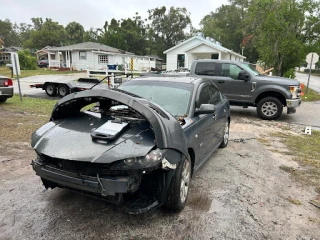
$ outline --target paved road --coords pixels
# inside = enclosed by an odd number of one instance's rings
[[[44,90],[40,89],[32,88],[31,89],[29,85],[39,83],[43,83],[47,81],[58,82],[68,81],[77,79],[83,77],[87,77],[87,73],[75,73],[73,74],[69,74],[49,75],[43,75],[33,76],[22,78],[20,79],[20,83],[22,94],[26,96],[39,97],[44,98],[48,98]],[[14,89],[14,93],[19,93],[18,85],[17,81],[13,81]]]
[[[283,113],[279,119],[276,121],[281,122],[285,122],[294,124],[298,124],[304,126],[310,126],[314,129],[320,130],[320,101],[316,101],[318,102],[302,102],[301,107],[297,108],[297,112],[293,114],[286,114],[287,108],[284,108]],[[257,120],[258,118],[257,111],[256,113],[256,108],[252,107],[245,109],[241,107],[232,106],[231,109],[231,118],[236,117],[244,117],[248,118],[252,120]]]
[[[309,87],[312,89],[320,93],[320,76],[316,76],[312,75],[310,76]],[[307,74],[296,72],[296,78],[300,83],[304,83],[306,87],[307,86],[308,78],[308,74]]]

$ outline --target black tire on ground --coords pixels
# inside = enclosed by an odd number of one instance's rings
[[[0,102],[5,102],[7,99],[7,97],[0,97]]]
[[[258,102],[257,107],[257,112],[260,118],[266,120],[274,120],[278,119],[281,115],[283,110],[283,106],[281,102],[278,98],[274,97],[265,97]]]
[[[45,91],[48,96],[52,97],[56,96],[57,90],[56,86],[53,84],[47,84],[45,87]]]
[[[188,196],[189,189],[190,187],[191,173],[191,169],[192,165],[190,160],[184,157],[183,156],[183,160],[180,161],[177,165],[176,171],[175,175],[172,180],[167,194],[167,200],[164,206],[169,209],[176,211],[180,211],[185,207]]]
[[[64,97],[70,93],[69,87],[63,84],[62,84],[58,86],[58,93],[60,97]]]
[[[222,141],[219,147],[219,148],[223,148],[227,147],[229,139],[229,130],[230,124],[228,119],[227,118],[225,125],[223,135],[224,133]]]

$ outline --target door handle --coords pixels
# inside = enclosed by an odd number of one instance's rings
[[[218,83],[225,83],[225,81],[219,80],[218,79]]]

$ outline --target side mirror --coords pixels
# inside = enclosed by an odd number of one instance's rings
[[[239,80],[249,81],[250,79],[250,75],[244,70],[243,70],[239,72],[238,77]]]
[[[196,116],[202,114],[210,114],[215,112],[215,105],[211,104],[201,104],[200,108],[196,108],[195,113],[194,115]]]

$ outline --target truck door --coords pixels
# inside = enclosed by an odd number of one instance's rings
[[[249,102],[250,100],[250,95],[252,88],[252,83],[249,79],[249,81],[239,80],[238,77],[239,71],[244,70],[235,64],[231,63],[221,63],[217,69],[217,79],[213,82],[215,82],[219,89],[230,101],[234,100],[244,102]]]

